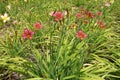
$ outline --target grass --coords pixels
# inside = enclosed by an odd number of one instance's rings
[[[98,0],[97,1],[93,0],[89,1],[89,0],[50,0],[20,0],[0,0],[0,16],[7,13],[11,20],[4,23],[0,17],[0,56],[1,54],[0,61],[0,80],[13,80],[11,79],[19,80],[97,80],[95,79],[102,80],[120,80],[120,38],[119,34],[120,30],[119,25],[120,27],[119,20],[120,16],[119,15],[119,11],[120,11],[119,7],[120,0],[115,0],[115,2],[108,7],[104,5],[106,1]],[[59,11],[63,13],[67,13],[67,15],[64,15],[60,21],[56,22],[55,20],[55,16],[50,16],[50,12],[54,12],[54,14]],[[24,31],[26,28],[34,32],[34,35],[32,35],[32,39],[23,39],[22,35],[23,35]],[[42,26],[39,30],[36,30],[33,24],[34,24],[39,21]],[[76,34],[81,30],[82,32],[82,39],[80,34],[79,37],[76,37]],[[83,17],[79,19],[76,16],[77,13],[81,13]],[[98,11],[102,12],[102,16],[97,16]],[[87,14],[86,12],[84,15],[84,11],[89,11],[92,13]],[[101,21],[106,25],[100,24],[100,22]],[[95,13],[95,18],[94,16]]]

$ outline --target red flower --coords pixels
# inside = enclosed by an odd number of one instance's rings
[[[23,39],[27,39],[27,38],[31,40],[34,33],[34,32],[26,28],[25,30],[24,28],[24,31],[22,35]]]
[[[100,21],[97,21],[97,23],[100,27],[101,28],[105,28],[105,26],[104,22]]]
[[[57,21],[62,20],[63,16],[62,12],[56,12],[52,15],[54,16],[56,21],[59,22]]]
[[[82,14],[81,13],[77,13],[76,16],[79,20],[82,16]]]
[[[81,30],[76,33],[76,37],[81,39],[82,40],[87,37],[87,34],[86,34]]]
[[[42,28],[43,27],[40,22],[36,22],[34,25],[35,29],[38,30]]]
[[[103,15],[102,14],[102,12],[98,11],[97,14],[99,16]]]

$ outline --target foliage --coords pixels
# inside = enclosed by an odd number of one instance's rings
[[[58,0],[60,1],[52,0],[19,0],[14,1],[8,0],[0,0],[0,16],[7,12],[9,17],[10,17],[10,21],[1,21],[6,19],[0,19],[0,29],[1,27],[0,33],[1,37],[0,38],[0,56],[1,54],[0,63],[0,76],[2,80],[4,75],[5,75],[7,71],[11,73],[16,72],[23,76],[19,79],[36,80],[97,80],[95,79],[102,80],[120,80],[120,49],[119,22],[119,18],[116,18],[118,6],[119,0],[117,0],[113,3],[108,3],[111,5],[106,7],[106,1],[98,0],[99,1],[91,0],[92,1],[84,0]],[[114,12],[109,12],[112,11]]]

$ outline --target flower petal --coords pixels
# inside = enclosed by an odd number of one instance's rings
[[[4,17],[8,17],[8,14],[6,13],[5,12]]]

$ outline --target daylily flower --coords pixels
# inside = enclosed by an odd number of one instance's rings
[[[110,6],[110,3],[109,2],[105,2],[105,6],[108,7]]]
[[[27,28],[25,28],[23,34],[22,35],[23,39],[30,39],[31,40],[34,33],[34,32],[30,30]]]
[[[50,16],[54,16],[55,12],[56,11],[51,11],[49,14]],[[66,15],[64,16],[68,15],[68,11],[64,11],[63,15]]]
[[[10,16],[9,18],[7,13],[6,13],[0,17],[2,18],[2,19],[4,23],[5,23],[5,22],[10,20]]]
[[[98,11],[97,14],[99,16],[103,15],[102,14],[102,12]]]
[[[82,14],[81,13],[77,13],[76,16],[78,19],[82,18]]]
[[[33,26],[34,26],[36,30],[38,30],[42,28],[43,27],[41,23],[40,22],[36,22]]]
[[[63,16],[62,12],[58,11],[60,12],[56,12],[52,15],[55,17],[55,21],[59,22],[57,21],[62,20]]]
[[[97,23],[100,27],[101,28],[105,28],[105,26],[104,22],[100,21],[97,21]]]
[[[87,34],[86,34],[81,30],[76,33],[76,37],[81,39],[82,40],[87,37]]]

